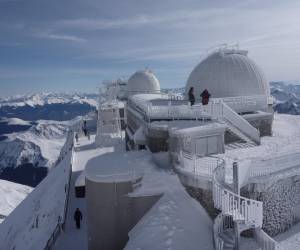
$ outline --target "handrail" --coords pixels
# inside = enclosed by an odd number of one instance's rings
[[[225,164],[224,160],[220,158],[212,156],[201,157],[197,155],[186,152],[181,150],[179,154],[179,160],[181,164],[181,169],[179,170],[191,173],[196,177],[196,176],[200,176],[212,179],[214,169],[218,166],[221,165]]]
[[[267,175],[274,174],[280,172],[284,170],[291,169],[295,167],[299,167],[300,165],[300,156],[299,151],[295,153],[289,154],[275,157],[271,159],[265,160],[253,160],[251,166],[249,174],[249,178],[253,178],[262,177]]]
[[[221,212],[215,219],[213,225],[213,236],[214,240],[215,250],[223,250],[224,241],[223,240],[221,236],[222,236],[223,232],[223,216]]]
[[[260,228],[255,228],[254,233],[254,237],[261,247],[262,250],[279,250],[280,248],[280,244],[276,241]]]
[[[223,214],[229,215],[233,216],[233,220],[242,220],[247,224],[251,224],[256,226],[254,227],[262,227],[263,213],[263,203],[259,201],[250,199],[239,195],[235,193],[230,190],[224,185],[223,180],[219,180],[219,176],[223,176],[218,173],[219,172],[224,173],[224,166],[219,166],[214,170],[213,177],[213,196],[214,204],[216,208],[221,210]]]
[[[260,136],[259,131],[255,128],[246,120],[239,115],[233,110],[225,103],[223,101],[223,119],[224,119],[235,127],[252,140],[259,145],[260,143]]]

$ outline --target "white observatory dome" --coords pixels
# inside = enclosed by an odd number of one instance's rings
[[[135,73],[129,78],[127,87],[128,89],[128,94],[130,95],[138,93],[156,93],[160,92],[160,84],[158,80],[151,70],[142,70]]]
[[[196,99],[200,98],[200,95],[204,89],[208,90],[213,98],[245,96],[260,95],[270,96],[270,91],[269,84],[260,68],[247,56],[247,51],[242,50],[222,49],[211,54],[196,66],[191,73],[188,79],[186,87],[186,93],[189,91],[190,87],[194,87],[194,92]]]

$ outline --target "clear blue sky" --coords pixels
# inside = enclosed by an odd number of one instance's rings
[[[102,80],[116,78],[120,76],[130,76],[135,70],[147,67],[152,69],[160,80],[162,87],[176,87],[184,85],[189,74],[207,48],[223,43],[239,43],[241,48],[249,50],[249,54],[264,70],[269,80],[295,80],[300,78],[300,1],[262,0],[235,1],[227,0],[214,1],[190,0],[70,0],[0,0],[0,96],[36,91],[96,91],[96,87]]]

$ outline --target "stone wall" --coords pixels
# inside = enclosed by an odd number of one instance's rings
[[[300,176],[295,176],[284,179],[279,180],[275,182],[271,185],[266,186],[266,187],[263,191],[260,184],[259,190],[257,187],[256,189],[256,184],[251,184],[245,187],[241,190],[241,194],[252,199],[255,199],[263,202],[263,230],[269,234],[270,236],[274,236],[289,229],[296,221],[297,223],[297,218],[294,213],[294,208],[300,205]]]

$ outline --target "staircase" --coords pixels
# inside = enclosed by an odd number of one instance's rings
[[[102,145],[111,143],[111,136],[116,137],[122,137],[121,128],[121,122],[120,115],[119,106],[118,102],[116,98],[117,94],[117,87],[113,85],[108,87],[106,99],[106,103],[101,103],[101,99],[99,99],[98,117],[97,124],[97,133],[95,141],[97,145],[101,146]]]
[[[235,240],[234,233],[233,229],[227,229],[227,230],[223,232],[223,239],[224,243],[223,246],[223,250],[229,250],[234,249],[235,244]]]
[[[222,123],[226,124],[228,130],[239,138],[244,142],[249,143],[248,145],[260,145],[260,136],[259,131],[255,128],[246,120],[232,109],[225,103],[222,101],[214,102],[213,100],[207,105],[203,106],[203,112],[217,119]]]
[[[213,171],[213,200],[215,208],[222,212],[215,219],[213,228],[215,248],[217,250],[231,250],[235,249],[235,235],[233,227],[233,223],[237,226],[239,234],[243,231],[251,228],[255,230],[254,238],[260,246],[262,250],[272,250],[279,249],[278,243],[275,241],[262,230],[263,218],[263,203],[256,200],[249,199],[233,192],[228,184],[225,183],[225,161],[218,161],[221,162]]]

